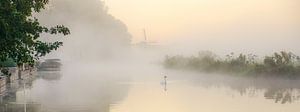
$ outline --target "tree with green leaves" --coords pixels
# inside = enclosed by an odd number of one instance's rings
[[[39,13],[49,2],[49,0],[0,0],[0,61],[6,61],[7,59],[11,59],[15,61],[19,65],[25,63],[32,64],[41,57],[60,47],[63,43],[59,41],[53,42],[45,42],[40,40],[41,34],[45,33],[52,34],[63,34],[64,36],[70,34],[70,32],[68,28],[62,25],[58,25],[50,28],[40,25],[40,24],[37,18],[33,17],[32,13]]]

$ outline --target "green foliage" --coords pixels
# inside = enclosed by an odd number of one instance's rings
[[[236,57],[233,52],[228,55],[226,55],[226,59],[218,59],[217,56],[210,52],[200,52],[198,57],[193,56],[189,57],[177,56],[168,56],[165,58],[164,65],[166,68],[179,69],[188,69],[200,71],[205,72],[219,72],[233,74],[256,75],[267,75],[278,76],[295,77],[300,76],[300,69],[299,62],[300,58],[294,54],[290,52],[281,51],[270,56],[265,56],[262,62],[257,62],[257,56],[252,54],[244,55],[246,54],[240,54]]]
[[[62,25],[58,25],[54,27],[50,28],[45,27],[40,25],[37,18],[32,17],[32,13],[36,12],[40,12],[45,6],[48,2],[48,0],[1,0],[0,3],[0,61],[4,61],[7,59],[13,59],[17,64],[28,63],[33,64],[39,57],[44,56],[52,51],[57,49],[58,47],[62,46],[62,42],[57,41],[52,43],[40,41],[39,38],[42,33],[57,34],[61,34],[66,35],[70,34],[70,30]]]
[[[5,60],[7,61],[0,61],[0,67],[16,67],[17,66],[15,62],[13,61],[15,60],[9,59]]]

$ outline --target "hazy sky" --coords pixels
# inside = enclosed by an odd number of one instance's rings
[[[300,0],[106,0],[106,4],[109,9],[109,13],[124,22],[128,27],[129,32],[133,34],[133,41],[138,41],[143,39],[142,29],[146,27],[150,40],[162,42],[171,38],[176,38],[188,34],[193,34],[201,32],[209,33],[226,32],[229,36],[228,29],[231,29],[231,33],[236,30],[241,31],[247,31],[248,33],[252,33],[259,29],[269,33],[281,31],[281,35],[285,35],[287,33],[294,36],[300,36],[294,33],[299,32],[300,20]],[[210,36],[205,37],[199,35],[199,38],[222,38]],[[241,35],[235,35],[234,38],[242,38]],[[263,35],[267,38],[272,38],[272,35]]]

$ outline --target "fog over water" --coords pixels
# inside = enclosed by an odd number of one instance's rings
[[[45,38],[46,41],[52,41],[56,39],[60,40],[64,42],[64,46],[47,56],[46,58],[61,58],[63,66],[59,74],[57,74],[61,77],[55,80],[50,80],[46,77],[53,74],[38,73],[43,76],[46,76],[33,82],[33,86],[31,90],[28,90],[27,100],[40,103],[43,105],[43,110],[51,112],[57,111],[62,112],[72,112],[76,111],[89,112],[108,112],[111,104],[112,105],[126,97],[131,81],[135,79],[146,79],[154,77],[150,75],[156,75],[159,79],[161,72],[159,71],[158,60],[163,55],[155,56],[153,50],[149,50],[150,52],[143,51],[143,47],[139,48],[131,45],[131,41],[132,37],[128,31],[126,25],[116,18],[107,13],[107,8],[104,3],[98,0],[87,0],[83,1],[75,0],[52,0],[46,10],[39,14],[37,16],[43,24],[50,25],[63,24],[71,29],[71,34],[64,38],[59,38],[59,35],[53,39]],[[20,91],[19,96],[22,97],[22,91]],[[153,59],[153,55],[158,58]],[[18,100],[22,103],[22,98]]]
[[[161,63],[165,55],[170,54],[178,54],[187,55],[194,54],[202,50],[210,50],[219,54],[224,55],[231,52],[247,52],[262,54],[266,54],[281,50],[287,50],[300,53],[295,40],[299,40],[298,26],[284,29],[275,27],[271,30],[265,31],[266,28],[272,28],[272,25],[258,29],[250,27],[253,25],[238,25],[234,28],[226,28],[219,30],[215,28],[185,31],[175,36],[172,40],[156,43],[159,45],[139,45],[132,41],[134,37],[130,33],[127,28],[126,24],[109,13],[109,9],[104,2],[97,0],[50,0],[49,4],[45,10],[36,15],[42,23],[48,26],[52,26],[58,24],[62,24],[70,28],[71,34],[63,38],[56,37],[44,38],[47,41],[60,40],[65,43],[59,50],[50,54],[45,58],[61,58],[63,66],[61,71],[57,73],[39,72],[39,78],[32,82],[27,90],[27,94],[26,98],[28,102],[36,102],[41,104],[43,112],[198,112],[202,111],[211,112],[238,112],[242,111],[249,112],[257,111],[276,112],[280,112],[284,111],[295,112],[299,109],[299,80],[292,81],[283,79],[268,80],[225,76],[218,74],[209,74],[169,70],[164,69]],[[17,92],[17,102],[25,101],[21,90]],[[164,83],[164,76],[167,76],[167,83]],[[247,38],[234,38],[244,36],[247,35]],[[196,38],[200,36],[210,38]],[[268,38],[263,38],[264,35],[268,35]],[[288,38],[281,38],[286,35]],[[49,35],[42,35],[46,37]]]

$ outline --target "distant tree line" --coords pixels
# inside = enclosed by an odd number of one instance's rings
[[[227,55],[226,54],[226,58],[220,58],[213,53],[208,51],[200,52],[197,56],[193,56],[187,57],[179,55],[175,56],[166,56],[166,57],[163,63],[166,68],[175,69],[194,70],[204,72],[216,72],[230,74],[237,74],[251,76],[274,76],[287,77],[291,78],[300,76],[300,57],[291,52],[282,51],[280,52],[276,52],[272,55],[266,56],[262,59],[259,59],[257,55],[251,54],[240,54],[236,56],[233,52]]]

